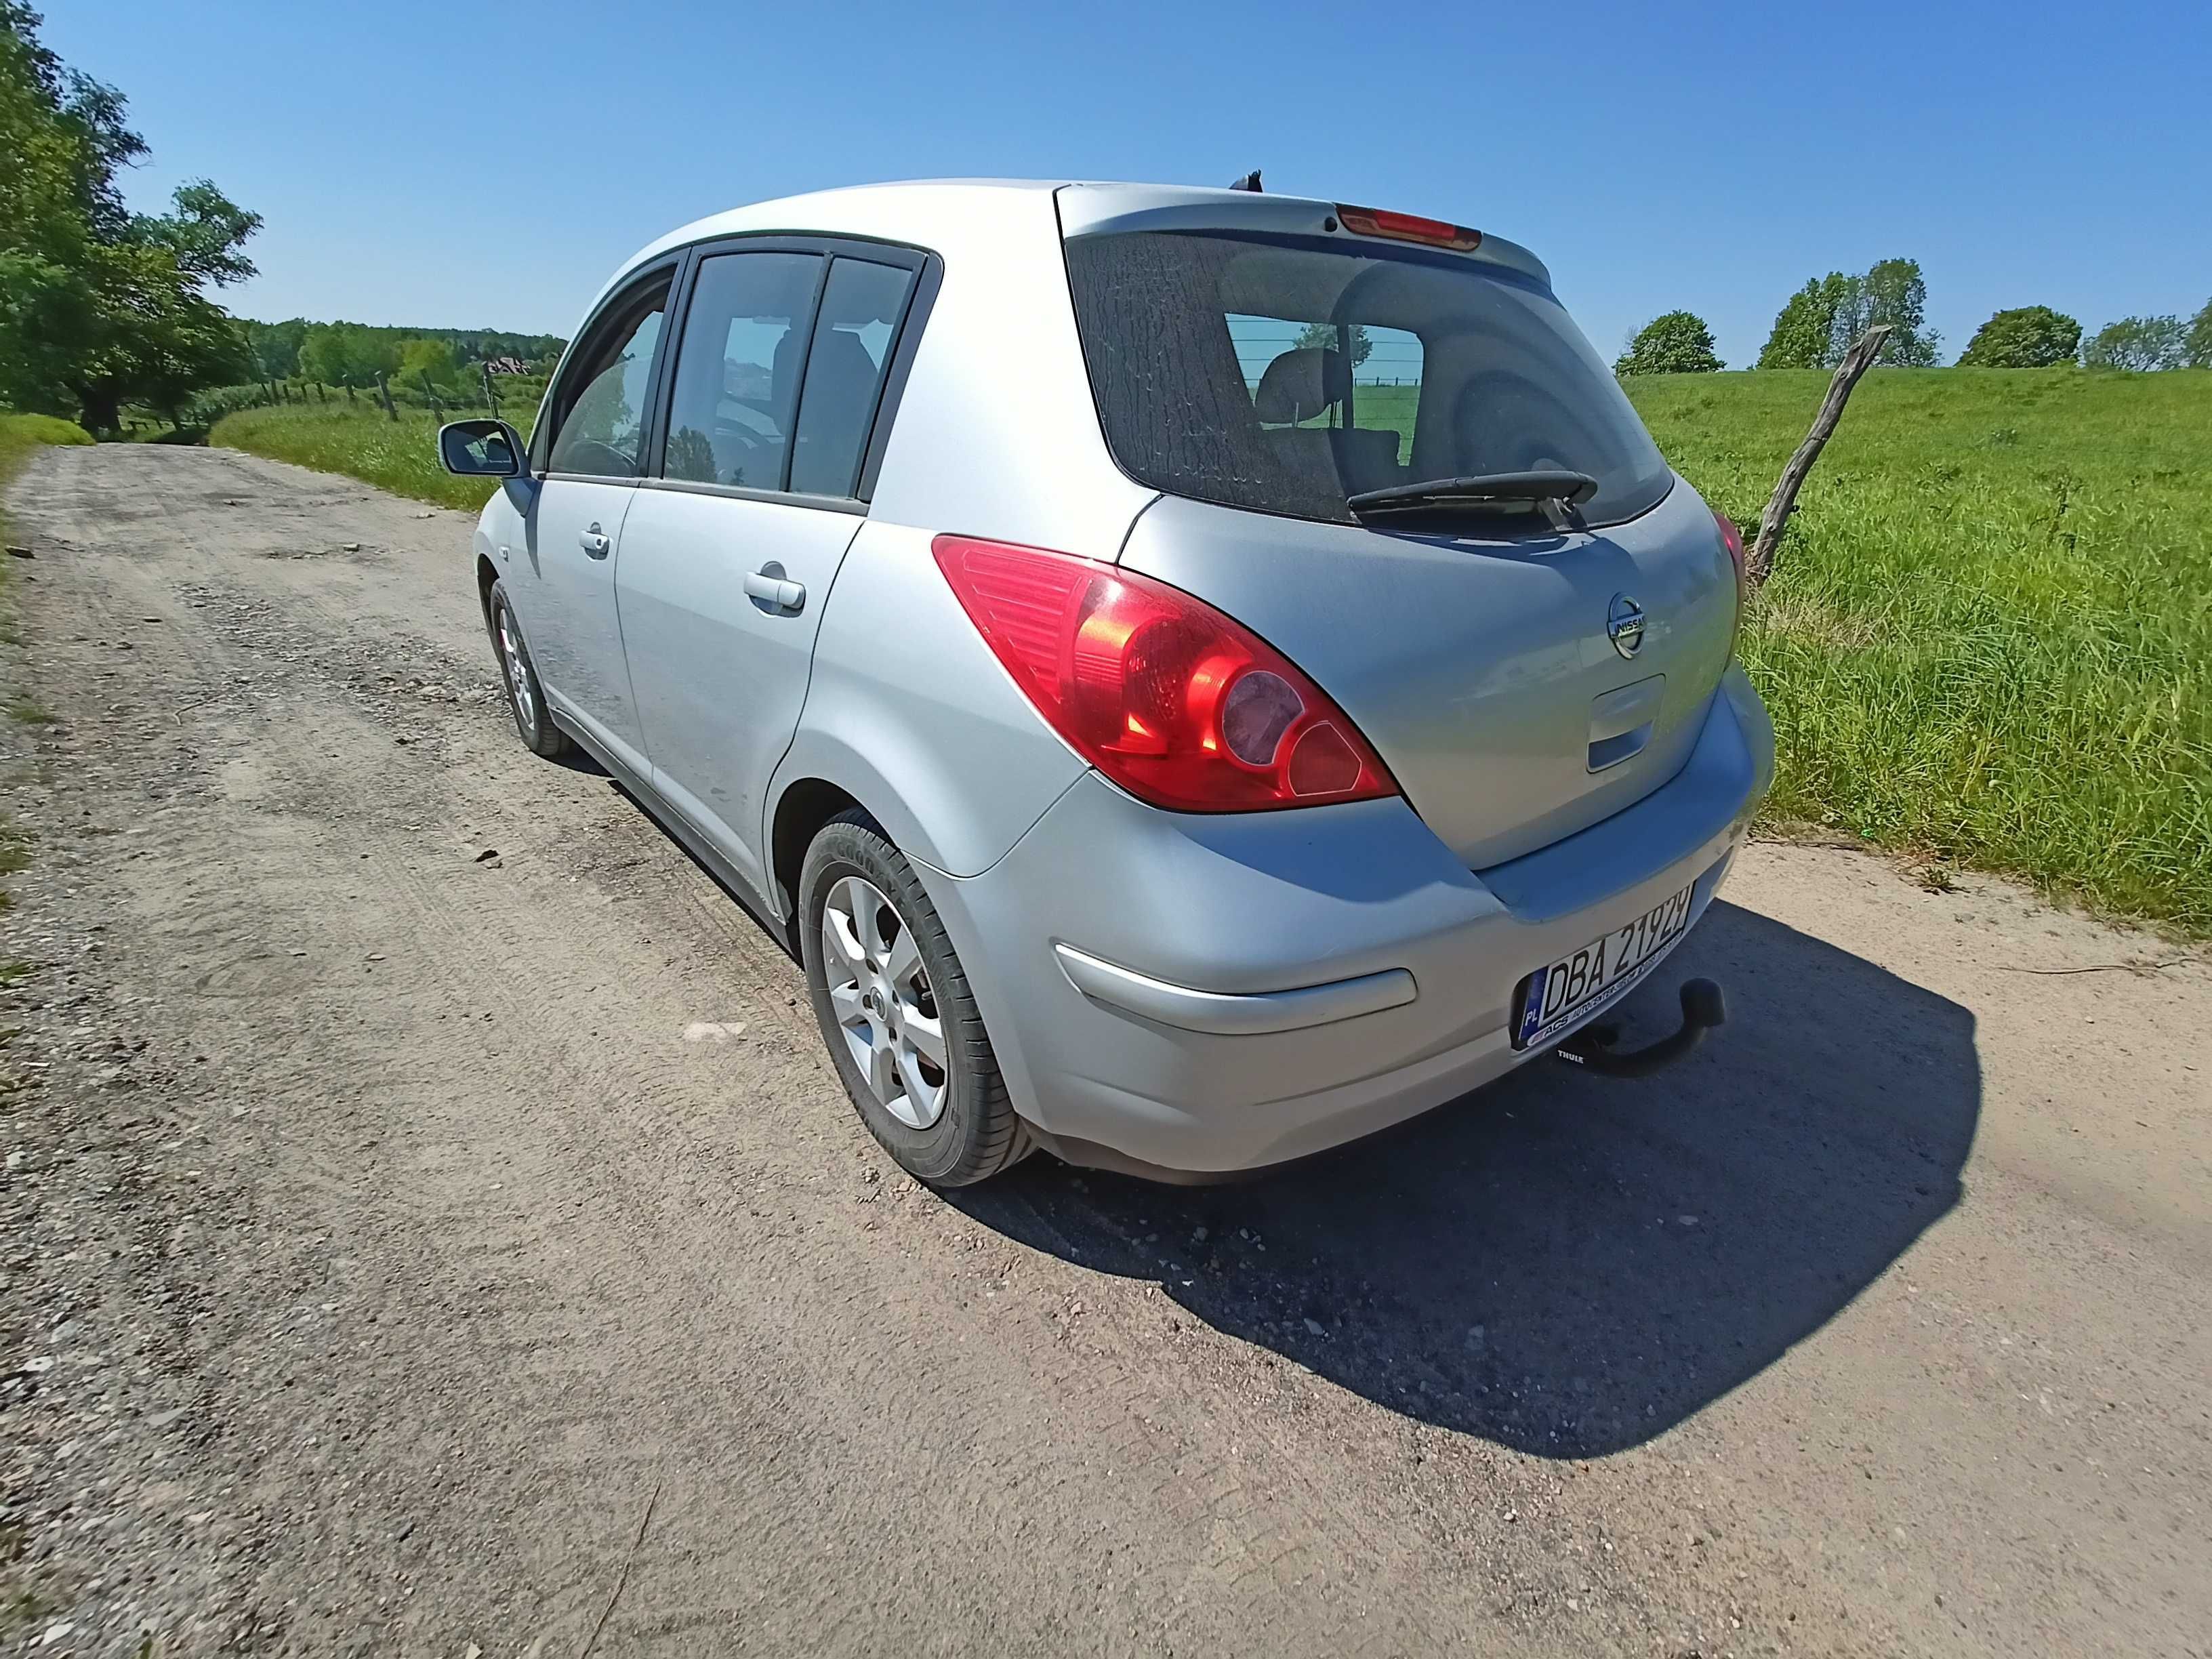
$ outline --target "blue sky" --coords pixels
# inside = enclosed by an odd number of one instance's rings
[[[1753,356],[1780,302],[1808,276],[1900,254],[1920,259],[1948,354],[1996,307],[2047,302],[2094,327],[2124,313],[2191,313],[2212,295],[2212,6],[2197,3],[1720,4],[1674,16],[1624,0],[1576,6],[1402,0],[1396,5],[752,5],[668,0],[620,22],[607,4],[268,3],[268,0],[47,0],[46,40],[72,64],[121,88],[155,155],[131,179],[134,201],[156,206],[179,179],[204,173],[268,221],[252,250],[263,275],[230,296],[241,313],[565,331],[616,262],[666,228],[722,207],[809,188],[896,177],[1007,174],[1221,182],[1258,165],[1272,188],[1431,214],[1526,241],[1550,264],[1561,296],[1604,351],[1656,312],[1683,306],[1707,317],[1732,365]]]

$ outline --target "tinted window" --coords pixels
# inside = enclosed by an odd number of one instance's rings
[[[579,358],[562,379],[566,404],[549,454],[548,471],[602,477],[639,477],[644,412],[654,355],[664,322],[668,286],[665,278],[610,313],[582,343]]]
[[[782,251],[717,255],[700,262],[677,359],[664,471],[669,478],[774,490],[784,487],[787,453],[803,367],[805,331],[823,263],[819,255]]]
[[[1067,252],[1079,331],[1107,440],[1120,465],[1139,481],[1163,491],[1262,511],[1348,522],[1347,495],[1393,484],[1488,473],[1562,469],[1588,473],[1599,485],[1583,511],[1591,524],[1613,523],[1646,510],[1666,495],[1672,476],[1612,374],[1543,284],[1477,258],[1358,239],[1180,232],[1107,234],[1071,240]]]
[[[813,337],[798,422],[789,487],[793,491],[839,496],[852,495],[873,421],[893,337],[903,312],[915,275],[906,269],[839,257],[832,264]]]

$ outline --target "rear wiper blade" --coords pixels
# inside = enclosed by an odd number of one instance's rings
[[[1346,498],[1346,507],[1356,515],[1439,510],[1463,507],[1516,506],[1552,501],[1576,504],[1589,499],[1597,489],[1597,480],[1582,472],[1561,469],[1506,472],[1428,480],[1356,493]]]

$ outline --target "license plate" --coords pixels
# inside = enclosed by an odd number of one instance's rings
[[[1531,972],[1521,981],[1516,994],[1512,1047],[1517,1051],[1543,1044],[1573,1024],[1623,995],[1652,968],[1686,929],[1695,887],[1694,882],[1663,902],[1561,960]]]

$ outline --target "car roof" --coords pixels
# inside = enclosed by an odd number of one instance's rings
[[[721,237],[780,231],[902,241],[950,257],[960,252],[987,252],[996,238],[1050,228],[1071,234],[1112,229],[1185,228],[1209,225],[1311,233],[1337,206],[1321,198],[1191,185],[1058,179],[972,179],[907,180],[844,186],[768,200],[707,216],[656,239],[621,266],[623,276],[666,251]],[[1516,269],[1549,285],[1549,271],[1528,249],[1486,232],[1474,258]]]

